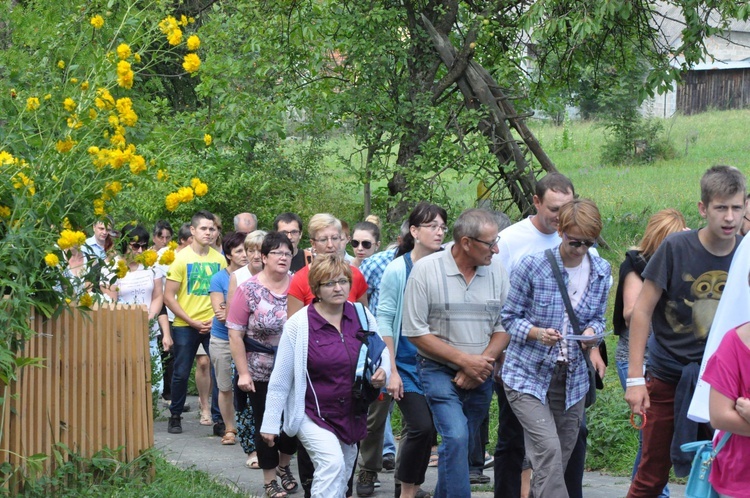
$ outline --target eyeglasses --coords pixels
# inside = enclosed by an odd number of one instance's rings
[[[468,238],[483,244],[487,246],[489,250],[492,250],[495,246],[496,248],[498,243],[500,239],[499,235],[493,242],[488,242],[477,238],[469,236]]]
[[[334,243],[338,243],[343,239],[339,236],[328,236],[330,237],[316,238],[310,239],[318,243],[324,244],[330,242]]]
[[[360,244],[361,244],[364,249],[369,249],[373,246],[373,242],[367,240],[361,241],[355,240],[357,239],[352,239],[351,241],[351,245],[354,249],[358,248]]]
[[[425,228],[429,229],[429,230],[434,232],[440,230],[445,233],[448,229],[449,228],[445,225],[441,225],[434,223],[430,223],[432,224],[421,224],[418,226]]]
[[[350,281],[346,278],[342,278],[340,279],[323,282],[320,283],[320,286],[323,287],[330,289],[335,288],[337,284],[338,285],[342,287],[343,287],[350,284]]]
[[[285,230],[283,231],[278,232],[284,234],[289,238],[298,236],[302,233],[301,232],[300,230]]]
[[[585,246],[589,248],[593,247],[597,242],[594,240],[582,240],[571,238],[567,234],[563,234],[564,238],[567,240],[569,245],[574,248],[580,248],[581,246]]]
[[[269,251],[268,255],[273,255],[278,257],[281,258],[291,258],[293,253],[289,252],[272,250],[274,251]]]
[[[131,242],[130,244],[131,248],[136,249],[145,249],[148,247],[148,243],[144,242]]]

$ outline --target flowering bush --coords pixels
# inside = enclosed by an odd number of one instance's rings
[[[168,183],[178,197],[164,199],[165,205],[190,203],[210,192],[207,184],[174,166],[198,150],[185,145],[198,144],[204,149],[204,125],[186,120],[168,123],[149,92],[144,100],[142,93],[162,65],[184,66],[177,78],[195,78],[201,63],[197,52],[201,45],[194,18],[165,16],[153,19],[164,2],[118,2],[114,12],[97,10],[99,3],[79,4],[60,2],[33,1],[0,5],[0,17],[7,19],[9,44],[0,51],[0,285],[5,291],[0,306],[0,384],[15,378],[14,350],[32,333],[27,322],[32,307],[51,317],[73,302],[85,308],[94,304],[91,295],[66,277],[67,260],[87,239],[82,229],[109,214],[128,211],[121,201],[128,192],[153,190],[155,186]],[[140,257],[145,265],[153,265],[158,258],[154,251],[145,251]],[[98,289],[97,271],[84,273],[90,289]],[[46,24],[47,30],[40,29],[40,20],[51,15],[60,19],[59,25]],[[128,267],[112,263],[112,273],[124,277]]]

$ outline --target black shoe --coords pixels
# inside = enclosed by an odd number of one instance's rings
[[[383,458],[382,465],[383,471],[388,472],[394,471],[396,463],[395,462],[395,455],[391,453],[387,453]]]
[[[171,415],[168,424],[168,433],[173,434],[178,434],[182,433],[181,417],[177,415]]]
[[[477,484],[486,484],[490,482],[491,478],[488,476],[483,474],[475,473],[471,473],[469,474],[470,484],[474,485]]]
[[[182,411],[182,413],[189,412],[191,411],[192,407],[188,403],[184,403]],[[165,408],[170,409],[171,409],[171,401],[167,402],[165,400]]]
[[[218,422],[213,424],[213,434],[218,437],[222,437],[224,436],[226,431],[225,424],[222,422]]]
[[[162,399],[166,401],[171,401],[171,393],[167,392],[163,392],[165,393],[162,393]]]
[[[359,473],[356,485],[356,491],[358,496],[362,497],[366,497],[373,496],[375,492],[375,481],[377,478],[377,473],[365,470],[361,470]]]

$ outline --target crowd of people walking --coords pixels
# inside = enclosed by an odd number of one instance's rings
[[[72,253],[67,278],[75,281],[84,257],[111,261],[103,266],[101,292],[114,302],[145,305],[153,324],[151,349],[164,371],[164,383],[154,386],[170,404],[169,433],[180,435],[189,377],[194,363],[198,361],[201,421],[213,425],[222,445],[242,444],[248,469],[263,472],[264,497],[281,498],[300,491],[307,497],[373,496],[377,492],[378,472],[395,467],[396,497],[469,498],[472,484],[489,481],[482,469],[494,466],[494,494],[500,498],[581,498],[588,435],[586,408],[609,363],[604,339],[611,328],[618,337],[614,359],[630,410],[643,422],[628,498],[669,496],[669,471],[686,476],[693,456],[679,451],[680,444],[714,436],[714,429],[732,434],[711,472],[711,482],[721,496],[750,497],[746,456],[750,447],[750,331],[745,314],[732,318],[732,307],[750,308],[748,264],[737,262],[738,249],[750,225],[745,178],[735,167],[713,166],[703,175],[698,210],[706,226],[690,230],[680,212],[670,208],[653,214],[638,245],[626,251],[615,283],[609,263],[596,251],[604,222],[594,201],[577,197],[570,179],[553,172],[537,181],[533,215],[511,225],[504,214],[469,208],[452,221],[442,206],[419,202],[403,222],[397,241],[382,242],[380,222],[375,216],[349,227],[330,213],[314,214],[306,224],[294,213],[280,213],[263,232],[251,212],[236,215],[233,230],[222,232],[219,217],[200,210],[175,235],[169,222],[159,221],[151,233],[138,224],[127,224],[119,232],[99,221],[81,253]],[[710,385],[710,424],[691,421],[687,413],[701,370],[708,336],[730,273],[744,272],[744,284],[732,284],[732,300],[720,322],[731,324],[723,339],[701,375]],[[497,446],[487,450],[490,403],[495,392],[498,401]],[[402,428],[398,448],[392,446],[390,414],[395,404],[401,412]],[[175,261],[149,264],[142,255],[149,247],[160,256],[172,249]],[[434,491],[421,488],[429,465],[437,466],[438,478]],[[614,283],[614,311],[607,316],[608,295]],[[290,463],[296,454],[298,474]]]

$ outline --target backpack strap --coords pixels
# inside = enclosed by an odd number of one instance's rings
[[[369,331],[369,322],[367,318],[363,304],[359,302],[354,302],[353,304],[355,309],[357,313],[357,317],[360,325],[360,328],[365,331]]]

